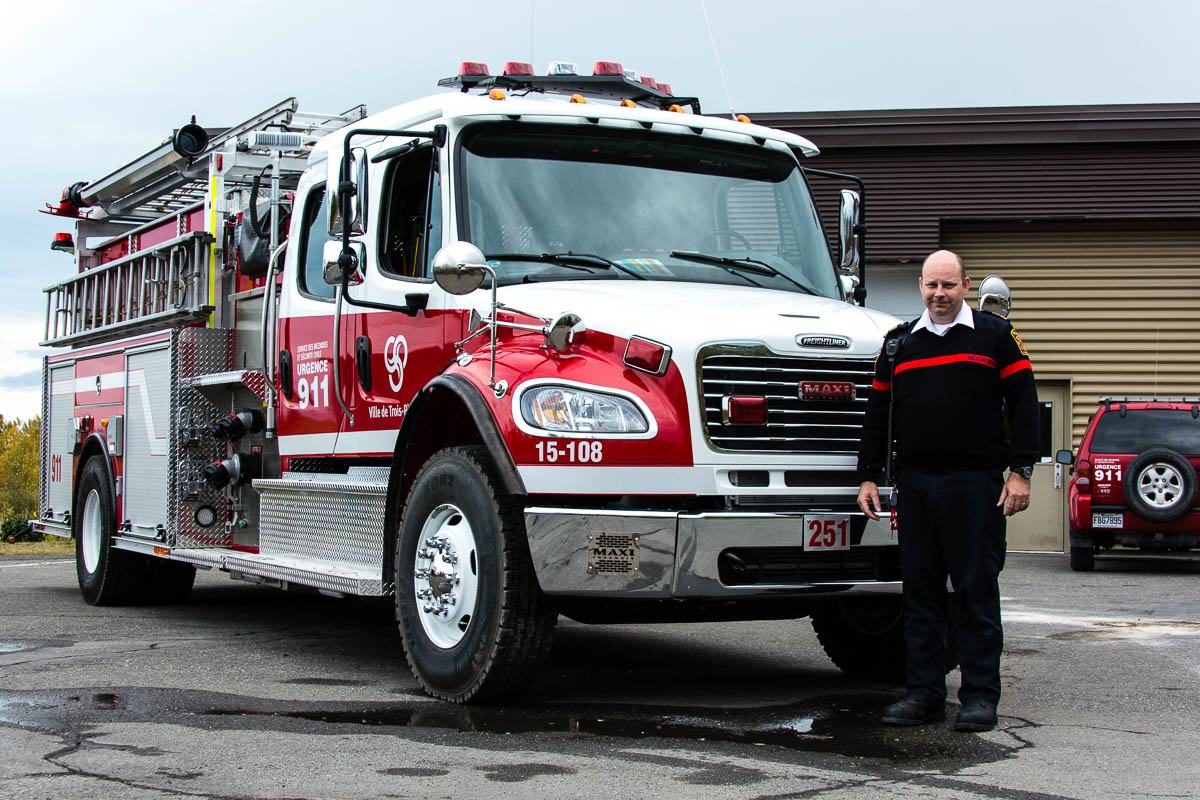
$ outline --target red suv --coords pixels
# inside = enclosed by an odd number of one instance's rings
[[[1095,553],[1101,548],[1125,547],[1160,553],[1200,547],[1200,511],[1197,507],[1197,472],[1200,468],[1200,398],[1104,398],[1084,433],[1076,459],[1065,449],[1056,454],[1056,461],[1074,466],[1069,492],[1070,566],[1075,571],[1092,571]]]

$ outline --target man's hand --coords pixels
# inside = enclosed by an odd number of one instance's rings
[[[864,481],[860,485],[857,502],[858,507],[864,512],[869,519],[876,521],[880,519],[879,515],[882,511],[877,483],[869,481]]]
[[[1028,508],[1030,500],[1030,492],[1031,486],[1030,481],[1015,473],[1010,473],[997,503],[997,507],[1003,507],[1004,516],[1011,516]],[[860,488],[860,506],[861,504],[862,492]]]

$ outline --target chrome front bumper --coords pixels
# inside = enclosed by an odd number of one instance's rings
[[[731,598],[869,592],[899,593],[901,581],[838,573],[837,563],[814,579],[793,578],[782,582],[743,582],[722,580],[722,559],[730,559],[730,551],[755,553],[757,548],[783,548],[801,563],[817,560],[815,555],[801,551],[804,512],[726,512],[694,513],[529,507],[525,512],[528,540],[536,573],[543,591],[552,595],[643,598]],[[895,553],[897,540],[887,517],[877,522],[867,520],[861,513],[838,512],[854,518],[855,537],[849,552],[867,559]]]

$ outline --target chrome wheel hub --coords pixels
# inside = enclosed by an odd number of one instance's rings
[[[418,539],[414,562],[413,589],[422,629],[436,646],[445,649],[453,648],[465,635],[473,618],[478,582],[478,569],[474,536],[469,522],[460,509],[452,504],[443,504],[433,509],[425,521]]]
[[[85,570],[89,573],[95,573],[99,562],[102,538],[103,534],[101,514],[101,505],[97,489],[92,489],[85,499],[80,529],[81,537],[81,546]]]
[[[1138,494],[1149,505],[1156,508],[1168,508],[1176,504],[1182,495],[1183,481],[1179,472],[1172,465],[1161,463],[1155,463],[1146,468],[1141,474],[1138,481]]]

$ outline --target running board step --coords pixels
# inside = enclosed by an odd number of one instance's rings
[[[381,576],[381,565],[370,568],[348,564],[344,562],[280,555],[258,554],[218,549],[177,549],[171,552],[171,558],[203,567],[214,568],[246,576],[253,576],[311,587],[348,595],[382,596],[385,592]]]
[[[385,593],[384,558],[384,519],[387,491],[386,470],[378,469],[351,475],[319,475],[255,480],[252,487],[259,493],[259,555],[239,554],[225,558],[229,568],[255,575],[301,583],[344,593],[380,595]]]

